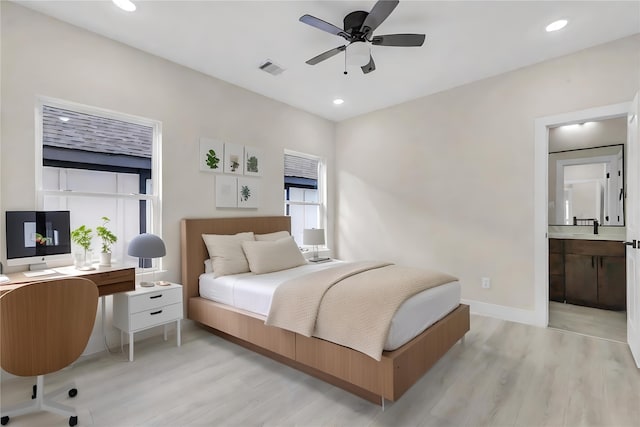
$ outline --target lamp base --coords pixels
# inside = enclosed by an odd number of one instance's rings
[[[322,258],[312,258],[308,259],[308,261],[316,263],[325,262],[330,261],[330,258],[326,257]]]
[[[155,285],[155,283],[153,282],[141,282],[140,285],[142,287],[154,287]]]

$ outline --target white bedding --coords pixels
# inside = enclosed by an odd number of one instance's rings
[[[214,278],[213,272],[200,275],[199,286],[200,296],[266,317],[270,308],[272,296],[279,284],[290,279],[315,271],[335,266],[339,261],[317,264],[309,264],[294,268],[271,273],[256,275],[252,273],[245,273],[225,276]],[[396,313],[392,320],[384,350],[394,350],[409,341],[457,307],[460,301],[460,283],[456,281],[423,291],[404,302]]]

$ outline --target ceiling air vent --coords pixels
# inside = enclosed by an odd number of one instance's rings
[[[272,75],[277,75],[281,74],[284,70],[284,69],[270,60],[266,60],[258,67],[262,70]]]

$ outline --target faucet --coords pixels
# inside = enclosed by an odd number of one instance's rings
[[[593,234],[597,235],[598,233],[598,221],[599,220],[595,219],[593,221]]]

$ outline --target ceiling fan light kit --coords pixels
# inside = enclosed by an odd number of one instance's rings
[[[418,47],[423,45],[425,38],[425,34],[397,34],[373,36],[373,33],[384,20],[391,14],[398,4],[399,0],[379,0],[373,7],[370,12],[356,11],[349,13],[343,20],[343,29],[332,24],[310,15],[303,15],[299,20],[304,23],[329,33],[343,38],[349,43],[326,51],[305,62],[310,65],[315,65],[340,53],[345,51],[345,65],[358,65],[366,75],[376,69],[371,50],[371,45],[398,47]],[[345,68],[344,74],[348,74]]]
[[[347,65],[356,66],[360,67],[365,65],[369,63],[370,57],[370,47],[366,42],[355,41],[349,45],[348,50],[346,53],[346,57]]]

